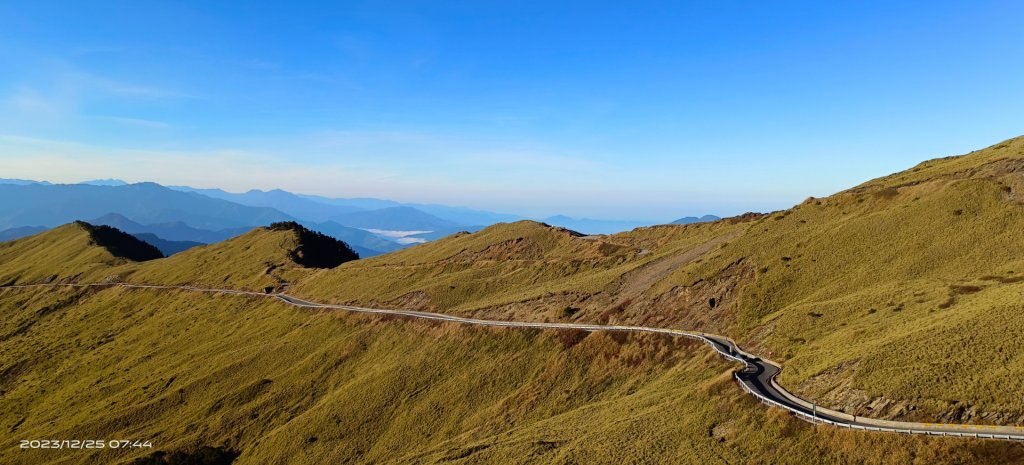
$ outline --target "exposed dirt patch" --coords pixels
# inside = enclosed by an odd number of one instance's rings
[[[730,423],[722,423],[720,424],[713,424],[709,429],[708,436],[719,442],[726,442],[736,437],[736,427]]]
[[[387,308],[394,308],[409,309],[421,311],[435,310],[431,302],[431,298],[430,294],[424,291],[414,291],[401,296],[388,302],[384,307]]]
[[[717,237],[700,245],[655,261],[623,275],[619,280],[614,292],[619,302],[636,299],[657,283],[667,277],[679,267],[692,262],[735,236],[733,235]]]
[[[1024,172],[1024,158],[1003,158],[979,167],[974,175],[997,177],[1012,174]]]
[[[699,281],[689,286],[677,286],[652,299],[640,301],[629,308],[623,318],[644,325],[654,325],[666,323],[681,325],[688,329],[695,329],[713,332],[722,332],[736,321],[742,287],[753,280],[756,274],[754,268],[744,259],[730,265],[713,278]]]

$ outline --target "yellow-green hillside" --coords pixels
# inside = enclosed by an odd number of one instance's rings
[[[0,290],[5,317],[0,325],[0,360],[4,361],[0,385],[0,462],[12,464],[117,464],[143,458],[154,451],[191,451],[205,445],[239,451],[237,464],[410,463],[986,463],[1003,463],[1024,458],[1019,445],[821,430],[758,404],[734,386],[728,372],[731,366],[700,344],[679,339],[479,328],[312,311],[265,298],[117,288],[93,289]],[[39,438],[152,440],[154,450],[19,450],[18,440]]]
[[[394,253],[345,264],[335,269],[321,271],[296,284],[292,291],[299,294],[350,302],[434,309],[457,312],[486,308],[507,303],[533,300],[556,294],[574,293],[591,295],[615,289],[630,272],[642,267],[673,262],[659,274],[666,274],[680,264],[700,258],[698,252],[714,248],[745,226],[741,223],[723,221],[715,224],[654,228],[623,235],[584,237],[566,230],[530,221],[496,225],[472,234],[461,234]]]
[[[439,310],[504,318],[638,323],[727,333],[760,353],[784,363],[783,384],[826,404],[865,415],[924,420],[946,419],[1024,424],[1024,401],[1011,387],[1024,374],[1019,335],[1024,328],[1024,214],[1020,194],[1024,181],[1024,138],[1016,138],[964,156],[937,159],[823,199],[809,199],[789,210],[699,225],[653,227],[601,238],[580,238],[534,223],[507,224],[316,273],[293,289],[301,295],[335,301]],[[512,248],[516,253],[494,254]]]
[[[250,290],[262,290],[267,287],[276,288],[289,281],[293,275],[302,273],[307,269],[295,263],[290,253],[298,247],[299,237],[291,230],[272,230],[268,228],[257,228],[247,233],[212,245],[196,247],[160,260],[142,264],[127,277],[129,281],[139,283],[184,284],[219,288],[223,287]]]
[[[680,271],[670,279],[683,284],[712,276],[728,264],[742,259],[756,267],[757,277],[744,287],[734,333],[786,365],[781,382],[808,395],[861,414],[929,420],[939,419],[1024,424],[1024,401],[1012,391],[1024,370],[1019,335],[1024,329],[1024,289],[1018,276],[1024,273],[1024,210],[1017,196],[1024,169],[1024,139],[1016,139],[965,156],[932,161],[906,172],[877,180],[825,199],[811,199],[792,209],[760,219],[749,231],[701,266]]]
[[[36,235],[13,241],[0,243],[0,284],[18,284],[63,281],[98,282],[116,278],[117,270],[131,266],[132,260],[114,255],[110,249],[99,244],[91,232],[90,225],[75,222]]]
[[[0,310],[4,315],[0,347],[0,434],[12,445],[18,438],[116,436],[149,439],[166,451],[218,445],[242,451],[238,463],[522,463],[540,461],[554,463],[1003,463],[1022,460],[1022,445],[859,434],[815,428],[753,402],[730,380],[730,366],[701,346],[657,338],[479,329],[327,313],[291,307],[269,298],[115,288],[84,290],[0,290]],[[867,416],[913,420],[1024,424],[1024,401],[1016,387],[1024,372],[1024,183],[1024,139],[1018,138],[960,157],[938,159],[822,199],[810,199],[788,210],[703,224],[651,227],[611,236],[585,237],[534,222],[504,224],[329,269],[314,269],[295,263],[295,231],[260,228],[233,240],[138,264],[114,257],[70,226],[0,246],[0,276],[6,282],[125,280],[140,283],[283,290],[311,300],[421,309],[507,319],[625,323],[712,331],[730,335],[750,350],[784,364],[781,384],[820,404]],[[9,447],[0,453],[1,463],[115,463],[139,456],[43,451],[24,453]]]
[[[323,250],[335,248],[335,243],[316,243],[321,238],[309,237],[310,232],[295,224],[281,223],[273,226],[256,228],[246,234],[214,244],[196,247],[170,257],[138,261],[121,255],[118,244],[108,244],[96,237],[96,229],[103,228],[125,241],[141,242],[131,236],[111,228],[99,227],[76,221],[33,236],[0,244],[0,284],[24,284],[58,282],[94,283],[101,282],[126,282],[174,285],[181,284],[261,291],[269,288],[280,291],[291,282],[311,272],[314,268],[303,262],[316,263],[321,254],[332,260],[348,260],[356,257],[344,255],[352,251]]]

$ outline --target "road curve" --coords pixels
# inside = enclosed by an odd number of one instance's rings
[[[689,338],[705,342],[724,357],[742,363],[744,368],[733,373],[742,388],[762,402],[784,409],[809,422],[859,430],[911,434],[1009,440],[1024,440],[1024,427],[1015,426],[921,423],[881,420],[856,416],[817,406],[788,392],[776,382],[776,377],[782,369],[780,365],[745,352],[728,337],[700,332],[662,328],[635,326],[488,320],[409,310],[381,309],[311,302],[281,293],[263,293],[230,289],[198,288],[200,287],[118,283],[60,284],[47,283],[0,286],[0,290],[47,287],[118,287],[136,289],[174,290],[273,298],[298,307],[376,314],[381,314],[490,327],[649,333]]]

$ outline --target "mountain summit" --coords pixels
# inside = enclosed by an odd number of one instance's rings
[[[163,256],[159,250],[127,233],[108,226],[97,226],[79,220],[35,235],[8,242],[0,243],[0,284],[47,282],[69,279],[78,279],[96,282],[105,280],[116,275],[118,271],[138,262],[153,260]]]
[[[345,262],[355,260],[359,258],[358,254],[347,244],[334,238],[318,232],[310,230],[295,222],[281,222],[271,224],[267,229],[271,231],[291,231],[297,235],[297,245],[290,251],[292,260],[299,265],[311,268],[333,268]]]
[[[343,262],[354,255],[294,223],[279,223],[158,260],[132,261],[96,240],[88,225],[74,223],[0,246],[0,283],[127,283],[182,287],[51,287],[0,289],[0,351],[9,362],[1,367],[0,417],[12,432],[29,437],[143,434],[167,439],[164,450],[188,451],[230,445],[242,463],[288,463],[289,457],[310,457],[306,462],[378,461],[396,457],[424,457],[424,463],[542,461],[563,453],[597,463],[618,459],[606,444],[634,441],[639,428],[656,440],[637,442],[636,462],[690,462],[691,448],[664,448],[682,437],[697,438],[733,463],[756,461],[785,437],[791,463],[816,463],[825,450],[831,463],[879,463],[892,450],[907,452],[891,462],[976,463],[983,456],[996,463],[1016,463],[1020,455],[1015,445],[818,429],[756,403],[736,385],[730,371],[740,368],[686,338],[620,333],[469,328],[458,324],[289,306],[278,298],[226,291],[284,292],[309,301],[385,309],[430,310],[446,314],[505,321],[633,325],[725,334],[752,353],[786,367],[777,381],[789,391],[820,406],[864,417],[915,422],[1016,425],[1024,408],[1017,382],[1024,375],[1021,300],[1024,291],[1024,139],[1013,139],[964,156],[936,159],[824,198],[810,198],[788,210],[693,224],[645,227],[607,236],[584,235],[533,221],[500,224],[364,260]],[[47,463],[44,451],[0,451],[5,462]],[[68,408],[67,399],[80,399],[94,407]]]
[[[79,220],[76,225],[86,230],[96,244],[106,249],[114,256],[134,261],[144,261],[163,258],[163,254],[154,246],[139,239],[132,235],[113,227],[101,225],[93,225]]]
[[[358,255],[346,243],[308,229],[294,222],[281,222],[265,227],[259,227],[239,236],[214,244],[191,248],[155,263],[140,264],[129,276],[128,280],[139,283],[162,282],[184,285],[197,285],[215,287],[231,287],[250,290],[282,289],[319,269],[336,267],[344,263],[358,259]]]

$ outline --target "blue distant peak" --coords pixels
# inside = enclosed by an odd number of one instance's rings
[[[119,186],[128,185],[125,181],[118,179],[108,178],[110,179],[100,179],[83,181],[78,184],[92,185],[97,186]]]

